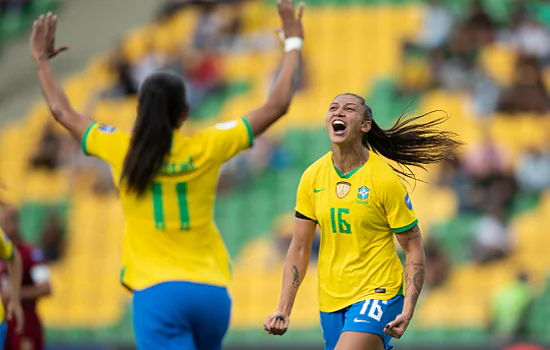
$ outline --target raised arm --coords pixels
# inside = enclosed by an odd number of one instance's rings
[[[311,252],[312,243],[315,233],[316,223],[307,219],[295,218],[295,229],[293,237],[287,253],[283,274],[282,288],[278,311],[267,317],[264,323],[264,328],[269,334],[278,335],[283,335],[287,330],[289,325],[291,313],[299,287],[304,279],[306,274]]]
[[[75,111],[62,88],[56,80],[51,66],[48,60],[69,48],[67,46],[55,47],[55,35],[56,31],[57,17],[50,12],[46,16],[42,15],[33,23],[33,28],[30,40],[30,51],[37,68],[37,73],[44,98],[55,120],[64,126],[79,142],[92,121],[91,119]]]
[[[301,57],[301,49],[304,37],[303,33],[302,18],[304,7],[303,3],[300,4],[297,16],[293,0],[278,0],[278,9],[282,24],[285,41],[285,52],[280,71],[267,101],[263,106],[248,113],[245,117],[250,125],[254,136],[260,135],[287,112],[290,105],[293,93],[295,80],[298,73]]]
[[[425,270],[426,258],[420,228],[416,224],[414,227],[402,233],[397,233],[397,239],[406,254],[405,275],[405,292],[406,296],[402,313],[396,319],[387,325],[385,332],[393,337],[398,338],[402,336],[409,324],[414,314],[415,308],[423,286],[425,277]]]

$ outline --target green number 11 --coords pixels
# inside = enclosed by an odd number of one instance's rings
[[[166,228],[163,204],[163,187],[161,183],[153,183],[151,187],[152,191],[155,227],[159,230],[165,230]],[[176,189],[180,220],[180,230],[190,230],[190,219],[187,198],[187,182],[181,182],[176,184]]]

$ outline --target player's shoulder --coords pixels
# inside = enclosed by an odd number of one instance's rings
[[[395,171],[385,159],[371,151],[370,157],[369,164],[370,162],[372,180],[378,189],[394,186],[398,184],[404,185],[403,184],[397,173]]]

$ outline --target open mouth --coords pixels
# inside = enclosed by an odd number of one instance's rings
[[[334,120],[332,123],[333,130],[335,135],[340,135],[344,134],[347,128],[347,126],[343,121],[339,120]]]

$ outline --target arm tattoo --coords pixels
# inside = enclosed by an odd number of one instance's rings
[[[293,282],[293,287],[297,289],[299,288],[300,284],[300,280],[298,268],[294,265],[292,266]]]
[[[407,286],[406,291],[407,297],[415,305],[423,286],[425,277],[425,268],[424,264],[412,262],[406,265],[407,272],[406,277],[406,282]],[[409,278],[409,273],[408,268],[413,267],[414,276]]]

